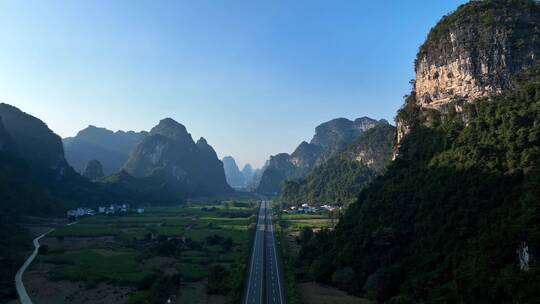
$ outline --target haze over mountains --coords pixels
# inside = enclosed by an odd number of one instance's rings
[[[282,153],[270,157],[257,189],[259,193],[275,194],[280,193],[285,180],[305,177],[312,169],[325,162],[359,137],[364,132],[369,129],[381,124],[389,124],[386,120],[376,120],[366,117],[362,117],[353,121],[343,118],[336,119],[323,123],[315,128],[315,134],[310,142],[302,142],[295,150],[292,154]]]
[[[247,164],[240,170],[236,163],[235,159],[231,156],[225,156],[222,160],[224,166],[226,178],[229,185],[234,188],[242,188],[246,190],[256,188],[258,181],[257,179],[260,178],[261,172],[265,169],[259,168],[254,170],[250,164]]]
[[[317,282],[378,303],[401,304],[424,303],[540,303],[540,115],[540,2],[531,0],[483,0],[469,2],[441,19],[420,47],[414,63],[415,79],[402,107],[397,111],[395,127],[386,121],[363,117],[353,120],[338,118],[319,124],[311,141],[302,141],[293,152],[273,155],[261,170],[247,165],[240,170],[232,156],[219,159],[213,147],[202,137],[195,141],[185,126],[171,118],[163,118],[148,132],[115,132],[91,126],[63,142],[43,121],[7,104],[0,104],[0,239],[12,241],[9,236],[21,226],[13,221],[20,216],[63,216],[66,209],[82,206],[95,207],[102,203],[119,201],[144,206],[183,204],[189,198],[211,197],[215,211],[238,212],[245,202],[223,201],[221,197],[251,190],[253,195],[272,196],[275,208],[269,212],[280,213],[275,227],[285,228],[297,218],[298,234],[285,235],[292,230],[279,230],[289,242],[280,242],[282,251],[269,261],[263,252],[260,266],[292,252],[283,265],[288,285]],[[177,259],[181,269],[186,258],[213,268],[201,282],[224,283],[220,276],[230,271],[226,278],[237,279],[251,267],[223,267],[219,259],[201,259],[200,248],[209,244],[215,258],[219,249],[225,256],[232,247],[219,248],[221,224],[209,224],[207,208],[193,204],[197,216],[177,218],[182,225],[176,237],[165,234],[175,223],[168,218],[155,225],[166,232],[155,238],[153,229],[145,236],[146,244],[138,236],[125,240],[126,248],[152,258],[152,245],[170,253],[164,260]],[[13,267],[24,248],[17,248],[12,255],[3,256],[12,243],[0,242],[0,266],[7,270],[0,275],[0,287],[13,283]],[[327,213],[320,208],[308,224],[306,210],[288,207],[329,203],[344,203]],[[187,239],[184,234],[198,225],[210,233]],[[247,211],[241,221],[256,229],[254,213]],[[176,275],[177,285],[184,289],[191,277]],[[336,226],[308,226],[324,219],[326,224],[339,217]],[[234,247],[234,236],[249,231],[236,229],[226,243]],[[161,293],[161,282],[152,273],[156,295]],[[228,223],[236,220],[221,217],[220,222]],[[59,238],[52,241],[68,243],[68,239]],[[105,218],[114,225],[115,217]],[[120,232],[117,240],[126,236]]]
[[[0,131],[0,147],[5,160],[2,164],[5,180],[14,183],[3,193],[9,196],[2,201],[2,209],[11,212],[22,212],[34,214],[48,214],[61,212],[70,206],[79,205],[95,206],[106,201],[120,200],[127,202],[148,204],[170,202],[179,202],[190,196],[231,193],[232,189],[227,185],[222,164],[212,147],[202,138],[195,144],[184,126],[169,118],[163,120],[149,132],[115,132],[91,126],[78,133],[76,137],[63,140],[74,166],[81,166],[80,173],[75,172],[66,159],[61,139],[40,120],[10,105],[2,103],[0,107],[1,126]],[[34,191],[22,191],[27,187],[33,188]],[[17,193],[24,193],[23,200]]]
[[[119,170],[127,161],[130,153],[143,138],[149,134],[145,131],[138,132],[130,131],[126,132],[122,131],[118,131],[114,132],[106,129],[93,126],[90,126],[78,132],[76,136],[63,139],[66,158],[70,165],[77,171],[82,173],[88,162],[95,159],[102,163],[104,175],[109,175]]]

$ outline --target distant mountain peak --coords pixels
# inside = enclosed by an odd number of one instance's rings
[[[327,161],[330,158],[341,151],[366,131],[380,124],[388,124],[388,122],[383,120],[379,121],[365,116],[357,118],[353,121],[349,119],[341,117],[330,120],[319,125],[315,129],[315,134],[309,143],[305,141],[301,142],[292,154],[281,153],[270,157],[268,165],[269,171],[264,173],[261,179],[262,185],[257,189],[262,193],[274,193],[279,192],[281,184],[285,179],[292,179],[304,177],[316,167]]]
[[[231,156],[225,156],[222,160],[224,167],[225,174],[227,182],[231,187],[244,187],[246,182],[244,176],[240,171],[236,163],[235,159]]]
[[[200,150],[209,154],[214,158],[214,157],[217,158],[217,154],[214,149],[207,141],[204,137],[201,137],[197,140],[196,145],[198,148]]]
[[[182,124],[178,122],[171,118],[165,118],[160,120],[158,124],[150,130],[150,135],[154,135],[158,134],[173,140],[186,141],[193,141],[190,133],[188,133],[186,127]]]
[[[197,145],[208,145],[208,144],[207,140],[203,137],[200,137],[197,141]]]

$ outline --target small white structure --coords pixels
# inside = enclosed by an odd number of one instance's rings
[[[93,210],[89,208],[82,207],[78,207],[80,208],[69,210],[67,212],[67,218],[71,218],[74,219],[85,216],[92,216],[96,214],[97,213]]]
[[[532,256],[531,255],[529,251],[529,247],[527,243],[526,242],[522,242],[518,247],[517,252],[520,265],[520,269],[523,271],[529,271],[530,267],[530,261]]]
[[[144,213],[144,208],[137,208],[136,211],[139,215],[140,214]]]

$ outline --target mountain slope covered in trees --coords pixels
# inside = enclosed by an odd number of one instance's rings
[[[375,179],[358,197],[358,201],[349,208],[334,231],[325,231],[303,244],[300,261],[307,277],[335,284],[355,294],[363,294],[380,303],[536,303],[540,301],[540,269],[536,257],[540,248],[540,64],[515,77],[508,91],[501,95],[480,99],[472,103],[457,98],[438,111],[423,111],[418,108],[410,113],[422,113],[409,135],[403,139],[397,158],[384,175]],[[409,110],[418,107],[412,94],[408,99]]]
[[[321,165],[317,167],[303,179],[286,181],[281,196],[283,202],[288,203],[319,202],[337,202],[348,203],[354,200],[362,188],[378,174],[382,172],[386,163],[391,159],[394,142],[395,128],[388,124],[380,124],[366,131],[356,139],[353,143]]]
[[[270,158],[266,165],[257,188],[257,192],[264,194],[276,194],[280,193],[286,180],[291,180],[305,177],[308,174],[316,167],[324,163],[329,159],[342,150],[367,130],[381,124],[389,124],[384,120],[377,121],[368,117],[361,117],[352,121],[345,118],[339,118],[328,121],[317,126],[315,130],[315,134],[310,142],[302,142],[295,150],[292,154],[282,153],[272,156]]]

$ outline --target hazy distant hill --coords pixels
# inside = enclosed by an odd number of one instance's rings
[[[246,179],[243,173],[239,169],[234,158],[230,156],[225,156],[222,160],[224,167],[226,179],[228,184],[232,187],[236,188],[245,187],[246,183]]]
[[[114,132],[107,129],[93,126],[90,126],[78,132],[76,136],[63,139],[66,158],[70,165],[78,172],[83,173],[85,168],[89,161],[93,160],[97,160],[103,165],[103,174],[109,175],[119,170],[127,161],[130,153],[135,147],[148,133],[144,131],[138,132],[130,131],[126,132],[122,131],[118,131]]]
[[[212,147],[202,137],[196,144],[183,125],[170,118],[166,118],[160,121],[140,143],[136,146],[124,167],[125,171],[135,177],[158,177],[166,182],[175,184],[178,189],[190,195],[207,195],[232,192],[232,190],[226,182],[223,164],[218,158]]]
[[[300,178],[304,177],[316,167],[326,161],[338,152],[342,150],[364,132],[373,127],[380,124],[389,124],[384,120],[379,121],[366,117],[362,117],[353,121],[343,118],[338,118],[324,123],[316,127],[314,136],[310,143],[302,142],[295,150],[292,154],[282,153],[271,157],[258,185],[257,190],[259,193],[272,194],[280,193],[285,180]]]

